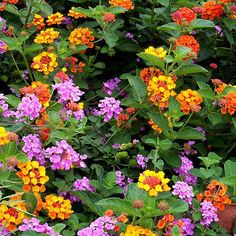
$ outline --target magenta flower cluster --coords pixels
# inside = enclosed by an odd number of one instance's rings
[[[140,154],[139,153],[136,157],[136,159],[137,163],[140,168],[145,169],[147,168],[148,158],[149,157],[146,157]]]
[[[2,110],[2,114],[4,117],[8,117],[10,115],[10,111],[8,110],[9,108],[8,104],[6,102],[7,98],[3,95],[5,94],[0,93],[0,113]]]
[[[30,231],[34,231],[41,234],[44,234],[52,236],[61,236],[61,235],[54,232],[53,228],[48,225],[47,223],[43,224],[41,224],[39,220],[36,218],[33,218],[29,219],[25,219],[23,220],[23,224],[19,226],[19,230],[23,232]]]
[[[4,54],[7,50],[8,46],[7,45],[4,41],[0,40],[0,54]]]
[[[194,197],[193,190],[192,186],[191,186],[184,182],[179,181],[174,184],[176,185],[173,185],[173,189],[172,194],[175,195],[176,195],[181,199],[190,204],[192,203],[192,198]]]
[[[194,235],[194,232],[195,224],[193,223],[192,222],[189,218],[181,218],[181,220],[184,224],[181,228],[181,230],[182,236],[190,236]]]
[[[108,216],[98,217],[94,222],[91,223],[89,227],[83,229],[77,232],[77,236],[108,236],[112,235],[108,232],[114,230],[115,227],[117,223],[117,221],[112,218]]]
[[[116,78],[111,79],[106,82],[103,83],[103,86],[102,91],[107,94],[110,95],[112,95],[113,90],[115,90],[120,91],[120,87],[119,89],[118,84],[119,84],[121,80],[120,79],[116,77]]]
[[[83,168],[87,167],[84,161],[85,160],[87,159],[87,155],[80,155],[79,153],[75,152],[73,148],[65,141],[67,140],[63,140],[59,142],[56,142],[56,146],[51,147],[46,149],[45,152],[45,157],[52,163],[51,168],[54,170],[68,170],[75,166]]]
[[[202,220],[199,222],[203,225],[207,227],[214,221],[218,221],[217,209],[212,203],[205,200],[204,201],[200,203],[200,211],[202,215]]]
[[[2,225],[1,221],[0,223],[0,235],[3,236],[9,236],[12,234],[8,231],[7,227],[6,229],[4,225]]]
[[[131,178],[128,178],[124,175],[123,174],[121,171],[117,171],[115,172],[116,176],[116,184],[120,187],[124,189],[124,193],[125,193],[127,189],[127,185],[133,181]]]
[[[90,180],[86,177],[81,178],[83,179],[77,179],[73,184],[73,190],[76,191],[82,190],[83,191],[89,191],[94,192],[96,191],[94,187],[90,184]]]

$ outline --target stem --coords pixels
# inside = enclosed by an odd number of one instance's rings
[[[20,52],[22,55],[27,68],[27,69],[29,72],[30,77],[31,81],[34,81],[33,75],[32,75],[30,67],[26,57],[23,50],[20,50]]]
[[[178,132],[178,135],[182,130],[188,123],[192,117],[193,116],[193,112],[192,112],[184,124]]]
[[[102,0],[99,0],[99,4],[101,7],[102,3]]]
[[[26,28],[29,18],[31,14],[32,8],[31,4],[30,5],[29,9],[26,17],[26,20],[25,20],[24,28]],[[30,2],[31,3],[31,2]]]

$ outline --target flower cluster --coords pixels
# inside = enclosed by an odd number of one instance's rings
[[[94,44],[93,43],[94,39],[95,39],[92,32],[89,28],[76,28],[70,33],[69,40],[71,44],[86,45],[90,48],[93,48]]]
[[[57,59],[57,55],[55,53],[49,52],[43,51],[45,52],[42,52],[33,58],[33,61],[31,65],[32,68],[40,72],[42,72],[46,75],[47,75],[51,72],[58,66]]]
[[[134,6],[132,0],[109,0],[109,3],[113,6],[117,6],[125,8],[128,10],[133,10],[134,8]]]
[[[109,216],[105,215],[96,219],[95,221],[91,223],[89,227],[83,229],[77,232],[77,236],[89,236],[87,235],[94,236],[99,236],[97,235],[103,236],[107,236],[111,235],[107,232],[115,230],[115,226],[116,226],[117,222],[116,220]]]
[[[6,43],[4,41],[0,40],[0,54],[4,54],[8,49],[8,47]]]
[[[233,92],[230,92],[224,96],[224,97],[220,99],[219,104],[221,108],[221,113],[225,115],[225,114],[229,113],[230,115],[234,115],[234,114],[236,111],[236,93],[235,91],[231,91]]]
[[[116,17],[113,13],[107,12],[106,12],[103,17],[103,20],[106,22],[115,22],[116,21]]]
[[[72,73],[82,73],[83,71],[83,67],[84,69],[85,65],[81,60],[79,63],[78,59],[72,56],[71,56],[67,58],[66,59],[66,66],[65,64],[66,68],[70,67],[69,68]]]
[[[21,170],[16,173],[19,178],[23,180],[24,185],[23,188],[25,192],[33,191],[34,192],[44,192],[46,189],[44,184],[49,181],[49,177],[46,174],[46,170],[44,166],[40,166],[38,162],[36,161],[28,161],[30,162],[19,163],[17,167]]]
[[[70,209],[72,208],[70,201],[71,200],[65,200],[63,197],[54,195],[55,194],[50,194],[45,197],[45,201],[43,204],[43,208],[47,210],[48,214],[49,217],[54,220],[55,219],[57,218],[62,220],[67,219],[68,219],[73,212],[74,211]]]
[[[162,59],[164,59],[167,53],[167,52],[163,47],[155,48],[151,46],[147,48],[147,50],[146,48],[144,52],[148,54],[150,54]]]
[[[9,132],[5,130],[5,128],[4,127],[0,127],[0,146],[2,146],[8,144],[10,141],[9,136]]]
[[[57,12],[56,13],[49,15],[47,20],[46,21],[46,22],[48,26],[55,25],[59,25],[63,22],[64,18],[64,17],[61,13]]]
[[[182,7],[184,8],[179,8],[176,12],[172,13],[172,20],[176,23],[182,26],[185,22],[189,25],[195,18],[196,20],[196,13],[192,10],[186,7]]]
[[[0,111],[1,115],[3,115],[5,117],[9,116],[11,113],[9,110],[9,106],[6,102],[7,98],[3,95],[5,94],[0,93]]]
[[[83,179],[77,179],[73,184],[73,190],[78,191],[80,190],[85,191],[89,191],[94,192],[96,191],[94,187],[92,186],[91,185],[89,179],[86,177],[81,178]]]
[[[94,115],[100,116],[104,116],[103,117],[104,122],[106,122],[110,121],[113,117],[116,119],[117,119],[119,115],[122,111],[122,109],[120,106],[120,101],[115,99],[114,97],[105,97],[104,99],[100,100],[98,105],[99,109],[94,111]]]
[[[45,26],[44,17],[38,14],[36,14],[35,13],[34,18],[32,22],[32,23],[35,27],[36,25],[39,31],[40,30],[44,28]]]
[[[140,154],[139,153],[136,157],[137,163],[139,167],[143,169],[147,168],[148,158],[149,157],[146,157]]]
[[[29,231],[33,231],[37,233],[50,235],[51,236],[62,236],[59,234],[55,233],[53,228],[48,225],[47,223],[43,224],[41,224],[39,220],[36,218],[33,218],[29,219],[25,219],[23,220],[23,224],[19,226],[19,231],[25,232]]]
[[[85,159],[87,159],[87,155],[80,155],[79,153],[75,152],[73,148],[65,141],[67,140],[56,141],[56,146],[51,147],[46,149],[45,152],[45,157],[52,163],[51,168],[54,170],[68,170],[74,167],[75,166],[80,167],[85,169],[86,165],[84,162]]]
[[[214,221],[218,221],[217,209],[211,202],[204,200],[204,201],[200,203],[201,209],[200,207],[200,211],[202,215],[202,219],[200,223],[205,226],[207,227]]]
[[[127,185],[132,182],[132,179],[128,178],[127,179],[125,175],[122,175],[124,174],[120,171],[117,171],[115,172],[116,176],[116,184],[125,190],[124,191],[125,193],[127,189]]]
[[[179,181],[174,184],[176,185],[173,185],[173,189],[172,193],[173,195],[177,195],[180,199],[182,199],[188,203],[190,204],[192,203],[192,199],[194,196],[193,191],[193,187],[184,182]]]
[[[185,90],[183,90],[178,94],[176,98],[177,100],[181,105],[181,109],[185,114],[189,114],[191,112],[199,112],[201,109],[201,103],[203,102],[203,98],[202,97],[197,91],[189,89]]]
[[[158,235],[152,232],[152,231],[147,228],[146,228],[139,226],[136,225],[136,226],[130,224],[130,225],[127,226],[126,231],[121,233],[120,236],[137,236],[141,235],[146,236],[156,236]]]
[[[156,172],[148,170],[145,171],[139,175],[137,187],[145,190],[148,192],[149,196],[157,196],[159,192],[168,191],[170,191],[170,187],[167,184],[169,183],[170,179],[166,178],[164,178],[164,174],[165,175],[163,171]]]
[[[223,13],[223,6],[221,4],[217,3],[214,1],[209,1],[203,4],[205,5],[202,6],[202,10],[201,15],[202,13],[202,18],[205,19],[213,20],[215,18],[219,19]]]
[[[163,72],[159,71],[161,70],[153,67],[148,67],[150,68],[145,68],[140,71],[140,76],[141,80],[143,80],[148,87],[149,81],[150,81],[152,77],[160,77],[158,76],[163,75]]]
[[[60,33],[57,30],[56,32],[53,28],[49,28],[45,30],[43,30],[38,34],[34,40],[35,43],[42,44],[50,44],[54,42],[54,40],[58,38]]]
[[[210,184],[208,184],[204,193],[200,193],[197,195],[197,199],[200,201],[205,201],[212,202],[214,206],[215,207],[220,210],[224,210],[225,208],[225,204],[231,204],[231,200],[226,193],[228,189],[228,187],[224,184],[218,181],[214,180],[212,180]]]
[[[69,11],[69,13],[67,15],[76,19],[82,18],[86,18],[88,17],[84,14],[77,11],[76,11],[75,7],[72,7]]]
[[[168,106],[168,101],[170,97],[175,96],[175,94],[176,94],[174,90],[176,86],[175,81],[175,79],[169,76],[159,75],[161,76],[156,77],[152,77],[148,84],[147,88],[149,99],[154,105],[158,106],[162,109],[167,108]]]
[[[131,114],[132,116],[135,112],[136,111],[135,108],[128,107],[130,108],[126,108],[124,112],[120,113],[117,118],[117,127],[131,128],[131,122],[133,121],[137,121],[137,119],[138,118],[134,117],[132,119],[131,121]]]
[[[112,92],[115,90],[120,91],[120,87],[119,89],[118,84],[119,84],[121,80],[120,79],[116,77],[116,78],[111,79],[106,82],[103,82],[103,86],[102,91],[107,94],[110,95],[112,95]]]

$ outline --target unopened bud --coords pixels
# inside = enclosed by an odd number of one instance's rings
[[[176,38],[172,37],[171,37],[168,39],[169,43],[174,44],[176,43]]]
[[[6,162],[6,166],[9,168],[10,166],[10,168],[14,168],[18,165],[18,161],[16,157],[14,156],[10,157],[9,157]]]
[[[158,204],[158,208],[159,208],[161,212],[165,212],[170,208],[167,202],[165,201],[160,201]]]
[[[23,31],[19,34],[24,37],[27,35],[27,32],[25,31]]]
[[[52,52],[55,51],[55,47],[53,46],[49,46],[48,48],[48,52]]]
[[[138,200],[134,200],[133,203],[133,207],[139,209],[141,209],[144,205],[143,201],[140,199],[136,199]]]
[[[18,135],[16,133],[10,132],[8,135],[8,139],[10,139],[10,141],[17,141],[18,139]]]

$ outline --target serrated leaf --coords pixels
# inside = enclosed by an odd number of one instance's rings
[[[176,69],[173,71],[175,75],[179,76],[183,76],[191,74],[200,73],[206,73],[208,72],[205,68],[198,65],[191,64],[189,65],[181,65]]]
[[[146,53],[144,52],[140,52],[142,53],[138,53],[137,56],[138,56],[151,64],[151,65],[159,67],[161,69],[163,69],[165,64],[164,65],[164,61],[159,58],[158,57],[151,54]]]
[[[105,41],[109,47],[110,48],[111,48],[115,47],[119,39],[119,38],[116,32],[115,31],[111,31],[103,30],[103,32],[102,33]]]
[[[200,19],[196,19],[192,21],[190,25],[191,28],[194,29],[209,28],[214,28],[215,26],[214,22],[209,20]]]
[[[230,161],[232,160],[227,160],[224,164],[224,169],[225,175],[226,177],[235,175],[236,167],[236,162]]]
[[[205,138],[203,134],[195,129],[191,127],[187,126],[182,129],[182,130],[178,132],[176,139],[189,140],[205,140]]]

